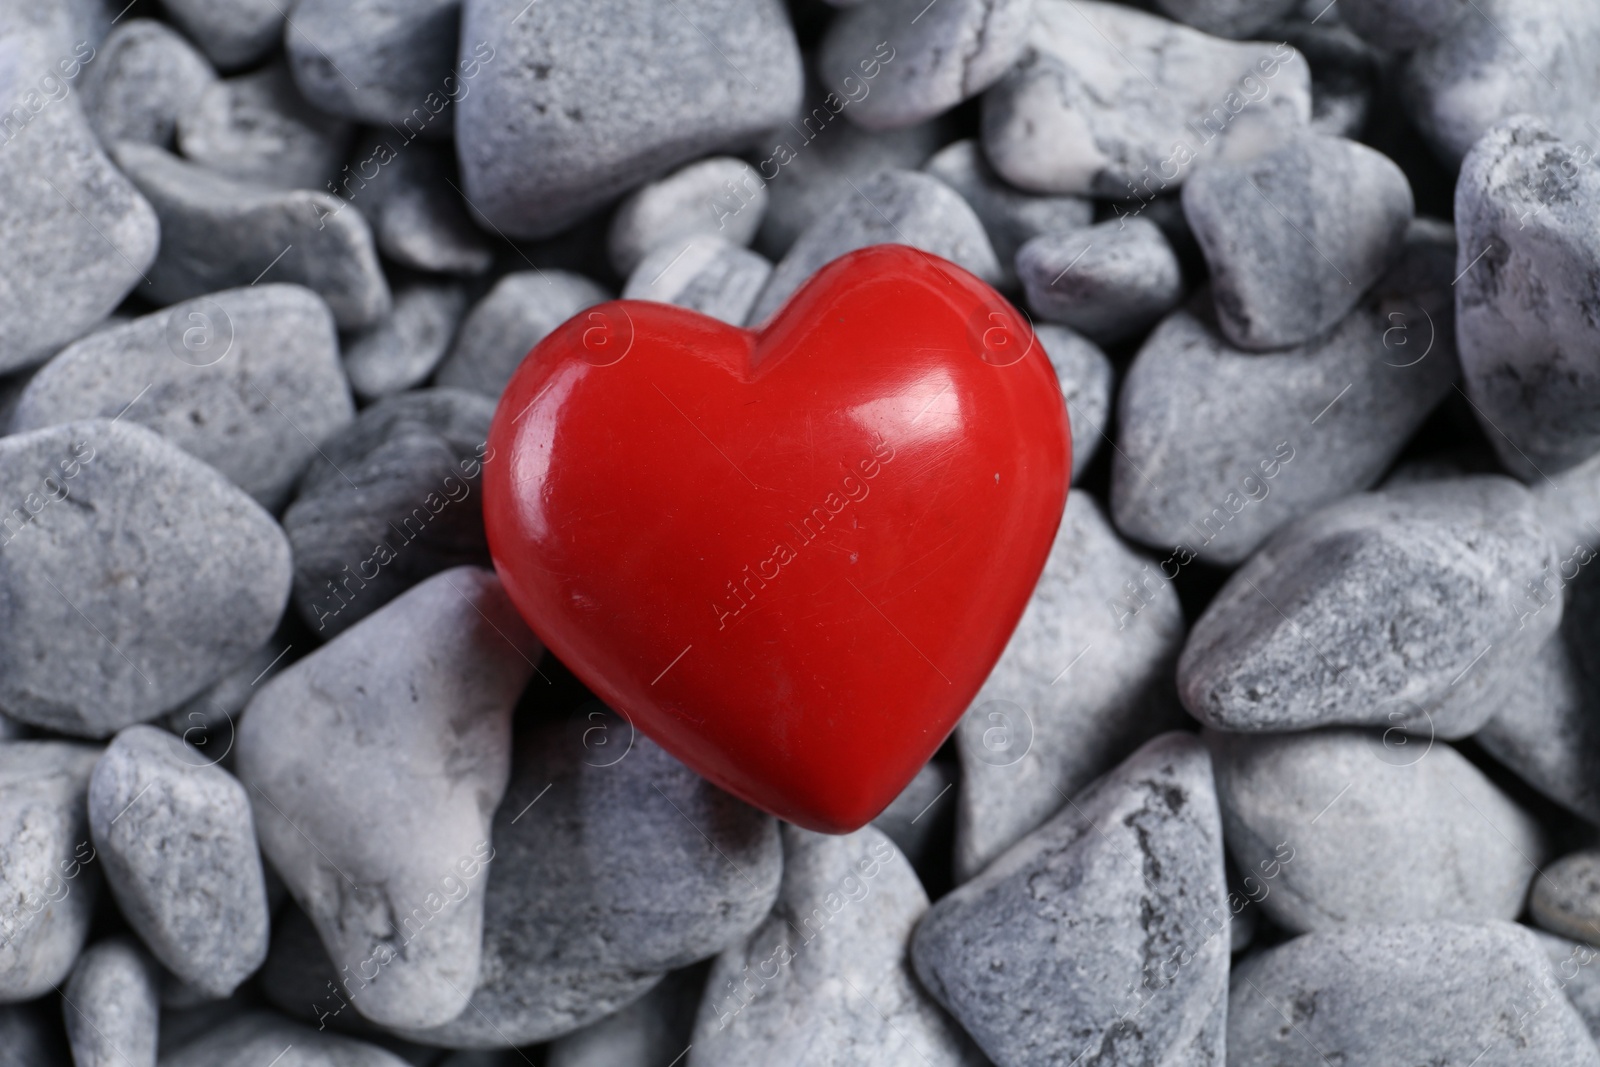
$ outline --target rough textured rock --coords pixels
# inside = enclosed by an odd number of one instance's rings
[[[420,110],[432,111],[434,100],[465,98],[471,87],[454,72],[460,14],[460,0],[299,0],[293,10],[293,30],[284,37],[288,60],[301,91],[322,110],[378,126],[403,123]]]
[[[1592,944],[1600,940],[1600,852],[1586,850],[1567,855],[1545,867],[1533,884],[1528,903],[1533,920],[1545,929],[1565,937],[1579,939]]]
[[[873,130],[905,127],[932,118],[986,89],[1006,74],[1027,47],[1034,0],[949,0],[934,6],[923,0],[878,0],[857,6],[833,18],[820,45],[817,62],[821,82],[845,95],[874,66],[880,71],[869,92],[843,111],[854,123]]]
[[[1230,1062],[1305,1067],[1335,1063],[1478,1063],[1479,1067],[1529,1067],[1552,1064],[1592,1067],[1600,1057],[1581,1019],[1554,986],[1551,967],[1533,932],[1505,921],[1474,924],[1439,922],[1353,927],[1307,935],[1243,960],[1235,970],[1228,1007],[1227,1045]]]
[[[1600,45],[1600,7],[1570,5],[1561,0],[1474,0],[1443,34],[1415,50],[1406,64],[1401,98],[1412,121],[1447,167],[1456,165],[1491,126],[1518,114],[1548,115],[1563,136],[1587,142],[1594,140],[1593,123],[1600,123],[1600,69],[1590,60]],[[1438,8],[1438,1],[1417,7]]]
[[[1114,373],[1110,361],[1098,347],[1065,327],[1051,324],[1035,324],[1034,333],[1056,371],[1068,412],[1072,446],[1072,474],[1075,479],[1082,473],[1094,456],[1105,433],[1110,413]]]
[[[91,833],[110,888],[124,916],[161,963],[184,983],[214,998],[224,998],[260,966],[268,951],[268,902],[248,794],[232,775],[209,761],[209,756],[162,729],[142,724],[120,731],[96,765],[88,795]]]
[[[112,31],[85,72],[82,101],[85,115],[104,146],[120,141],[136,141],[168,148],[172,143],[178,116],[195,104],[217,77],[208,62],[184,37],[160,21],[136,18],[126,21]]]
[[[276,1067],[410,1067],[406,1060],[377,1046],[351,1038],[313,1030],[268,1012],[250,1011],[234,1017],[186,1044],[173,1054],[162,1059],[162,1067],[258,1067],[263,1064],[272,1064]]]
[[[918,927],[911,947],[918,974],[927,988],[955,1015],[997,1067],[1088,1057],[1107,1062],[1222,1063],[1229,959],[1228,916],[1220,821],[1209,758],[1197,737],[1174,731],[1151,740],[1039,830],[1022,840],[978,877],[940,900]]]
[[[966,139],[947,145],[922,166],[924,171],[956,189],[974,210],[984,227],[1002,267],[1003,281],[1015,283],[1014,262],[1018,249],[1032,238],[1047,234],[1061,234],[1088,226],[1093,216],[1093,202],[1078,196],[1051,196],[1031,194],[1011,187],[992,170],[976,140]]]
[[[821,835],[785,825],[783,878],[772,914],[741,944],[731,948],[715,961],[696,1018],[688,1067],[729,1067],[793,1056],[796,1067],[868,1062],[894,1067],[977,1067],[982,1061],[965,1036],[917,984],[911,970],[908,945],[914,927],[927,911],[928,899],[909,864],[884,835],[870,826],[847,836]]]
[[[555,233],[639,182],[711,151],[745,143],[783,123],[800,101],[802,63],[786,10],[778,0],[678,0],[676,8],[633,0],[611,0],[579,6],[548,4],[529,7],[521,0],[465,0],[460,35],[463,63],[479,41],[493,51],[469,94],[459,101],[456,126],[465,196],[493,226],[514,237],[538,237]]]
[[[1311,112],[1310,73],[1304,59],[1286,44],[1228,42],[1128,7],[1098,0],[1036,0],[1036,18],[1029,49],[1020,64],[983,98],[983,141],[987,157],[1001,175],[1022,189],[1145,201],[1178,188],[1198,161],[1247,158],[1269,149],[1309,122]]]
[[[303,478],[297,498],[284,514],[283,525],[294,553],[294,605],[314,632],[327,639],[339,634],[424,579],[450,567],[487,560],[481,508],[476,495],[483,463],[488,461],[485,440],[495,405],[483,397],[450,388],[399,394],[368,407],[347,430],[328,442]]]
[[[752,325],[765,320],[819,268],[847,252],[881,243],[906,244],[948,259],[989,283],[997,284],[1001,277],[1000,264],[977,216],[957,192],[938,180],[913,171],[886,170],[856,184],[851,195],[814,220],[798,238],[774,270],[750,315]]]
[[[480,275],[492,267],[494,256],[489,237],[472,222],[455,186],[454,161],[448,149],[409,137],[392,136],[377,130],[358,145],[353,160],[340,175],[336,191],[356,206],[370,222],[380,251],[395,263],[418,270],[466,275]]]
[[[1213,759],[1229,850],[1239,869],[1266,881],[1267,893],[1258,903],[1279,926],[1296,934],[1354,924],[1440,920],[1515,919],[1547,850],[1540,825],[1449,744],[1392,730],[1382,733],[1343,729],[1278,735],[1205,734]]]
[[[86,418],[118,418],[144,425],[221,472],[270,510],[280,506],[321,443],[350,423],[355,411],[339,361],[337,333],[327,305],[313,293],[299,286],[267,284],[211,294],[96,333],[64,349],[29,381],[12,416],[11,430],[19,432]]]
[[[248,707],[237,742],[239,775],[250,789],[262,850],[314,923],[341,974],[344,991],[361,1014],[384,1025],[422,1027],[444,1023],[461,1013],[478,974],[484,925],[480,875],[491,852],[488,823],[509,779],[510,713],[541,652],[490,571],[458,568],[436,575],[264,685]]]
[[[155,1067],[157,1060],[157,1039],[159,1008],[159,967],[132,939],[116,938],[93,945],[80,956],[62,995],[63,1013],[75,1067]]]
[[[551,1043],[547,1053],[547,1067],[672,1067],[690,1045],[694,1016],[706,978],[705,968],[698,967],[671,974],[643,997],[617,1012]]]
[[[350,339],[344,349],[343,366],[355,394],[368,402],[413,388],[425,381],[445,356],[467,305],[466,291],[459,285],[446,282],[418,281],[395,289],[393,311],[376,325]]]
[[[484,965],[469,1009],[443,1028],[405,1032],[412,1039],[445,1046],[487,1048],[535,1042],[585,1026],[636,999],[657,983],[662,973],[713,955],[747,934],[767,915],[777,891],[782,861],[776,821],[709,785],[600,704],[588,704],[566,721],[542,724],[518,739],[513,782],[494,818],[494,857],[485,904]]]
[[[1147,219],[1137,218],[1032,238],[1016,254],[1016,270],[1032,310],[1042,318],[1067,325],[1100,343],[1121,341],[1143,332],[1178,304],[1183,296],[1182,270],[1175,253],[1159,228]]]
[[[446,360],[440,367],[436,379],[437,385],[470,390],[497,399],[520,362],[543,337],[580,310],[608,300],[611,294],[582,276],[561,270],[507,273],[464,319]]]
[[[90,839],[85,799],[89,777],[100,751],[95,747],[67,742],[18,740],[0,744],[0,1002],[26,1001],[49,991],[67,977],[85,942],[101,874]]]
[[[228,69],[243,67],[260,59],[273,49],[284,35],[286,15],[282,0],[162,0],[162,6],[219,68]]]
[[[1575,465],[1600,450],[1600,365],[1592,343],[1596,272],[1600,272],[1600,225],[1591,207],[1600,195],[1600,175],[1588,164],[1593,151],[1557,139],[1540,121],[1520,116],[1492,129],[1464,160],[1456,189],[1461,279],[1456,290],[1463,376],[1485,434],[1508,470],[1531,482]]]
[[[1111,510],[1118,529],[1135,540],[1161,547],[1182,546],[1203,562],[1239,564],[1282,524],[1375,483],[1452,385],[1456,367],[1445,350],[1420,359],[1409,351],[1426,343],[1415,303],[1403,303],[1416,328],[1409,346],[1389,343],[1405,339],[1375,305],[1359,309],[1327,336],[1281,353],[1254,354],[1231,347],[1199,306],[1173,313],[1151,333],[1128,370],[1119,395],[1119,436],[1112,469]]]
[[[1328,331],[1343,319],[1383,275],[1401,250],[1414,207],[1409,183],[1399,166],[1378,151],[1342,138],[1307,134],[1246,163],[1209,165],[1184,184],[1182,195],[1183,211],[1208,263],[1217,318],[1223,333],[1238,347],[1262,351],[1300,344]]]
[[[351,135],[351,126],[312,107],[300,94],[286,66],[276,63],[251,73],[214,82],[177,119],[177,141],[182,154],[191,161],[235,180],[284,189],[324,189],[339,169]]]
[[[1215,36],[1238,39],[1252,38],[1267,27],[1289,15],[1298,4],[1300,0],[1156,0],[1156,7],[1173,19]]]
[[[681,245],[673,241],[646,256],[637,266],[622,292],[623,299],[651,300],[686,307],[734,325],[743,325],[774,268],[759,254],[714,236],[696,236]]]
[[[1487,475],[1405,485],[1347,498],[1284,528],[1235,573],[1194,625],[1178,665],[1179,694],[1192,715],[1221,730],[1282,732],[1322,725],[1379,725],[1447,739],[1470,735],[1501,707],[1503,689],[1560,621],[1560,608],[1555,603],[1524,621],[1515,613],[1524,585],[1557,566],[1556,550],[1537,519],[1529,493],[1507,477]]]
[[[650,252],[667,245],[683,248],[689,238],[708,235],[719,237],[734,245],[748,245],[759,230],[767,208],[767,188],[749,164],[734,157],[713,157],[695,162],[665,177],[637,189],[620,204],[610,223],[607,252],[612,266],[619,275],[630,276]]]
[[[962,767],[954,861],[957,880],[969,879],[1060,809],[1070,798],[1152,736],[1182,719],[1170,679],[1184,636],[1182,612],[1170,578],[1178,573],[1178,559],[1158,561],[1130,550],[1111,529],[1097,503],[1083,491],[1069,493],[1067,508],[1040,581],[1007,647],[959,724],[954,738]]]
[[[90,420],[0,438],[0,480],[20,494],[0,521],[0,629],[9,636],[0,647],[0,704],[11,717],[65,733],[103,737],[129,724],[153,718],[190,698],[259,647],[275,629],[286,602],[290,575],[289,545],[269,514],[215,470],[130,421]]]
[[[137,284],[146,295],[152,287],[142,284],[156,254],[159,226],[151,206],[105,156],[80,109],[72,102],[45,98],[35,83],[42,77],[64,87],[85,74],[85,59],[95,53],[86,45],[60,50],[53,36],[8,12],[0,33],[0,98],[12,109],[0,129],[0,243],[7,251],[0,259],[0,374],[36,363],[107,316]],[[41,20],[53,5],[34,12]]]
[[[324,297],[341,329],[359,329],[376,323],[391,307],[391,296],[364,219],[336,196],[305,190],[276,190],[234,181],[150,146],[124,143],[116,151],[117,162],[154,205],[161,222],[161,252],[149,272],[148,296],[168,304],[234,286],[247,286],[263,280],[299,283]]]

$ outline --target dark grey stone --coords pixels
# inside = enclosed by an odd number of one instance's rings
[[[750,323],[763,322],[825,264],[853,250],[884,243],[905,244],[950,260],[992,285],[1001,281],[1000,264],[977,216],[959,194],[939,180],[914,171],[886,170],[856,184],[849,196],[815,218],[779,262],[751,312]]]
[[[536,4],[529,8],[524,0],[465,0],[460,35],[462,62],[489,53],[471,93],[459,100],[456,129],[465,195],[490,223],[512,237],[539,237],[556,233],[638,183],[711,151],[744,145],[786,120],[798,103],[802,82],[800,55],[785,7],[777,0],[677,0],[667,7],[644,0],[602,0],[584,5]]]
[[[937,830],[955,808],[956,800],[953,794],[960,776],[955,764],[936,759],[928,762],[887,808],[872,820],[872,825],[886,835],[912,864],[920,864],[931,858],[929,854]]]
[[[213,762],[212,756],[155,726],[139,725],[120,731],[95,766],[88,793],[90,827],[108,885],[124,916],[161,963],[188,986],[215,999],[228,996],[263,963],[268,949],[268,903],[249,795],[235,778]]]
[[[762,225],[768,201],[766,186],[749,163],[733,157],[713,157],[690,164],[661,179],[638,188],[621,203],[611,221],[608,237],[608,252],[611,265],[619,275],[629,276],[651,252],[670,244],[676,251],[697,236],[716,236],[736,246],[748,246]]]
[[[1323,1067],[1330,1063],[1473,1063],[1483,1067],[1592,1067],[1600,1056],[1582,1021],[1554,984],[1552,968],[1534,934],[1522,926],[1496,921],[1477,924],[1439,922],[1350,927],[1307,935],[1244,959],[1234,971],[1228,1007],[1227,1045],[1230,1063]]]
[[[672,973],[645,995],[614,1014],[552,1041],[547,1051],[547,1067],[672,1067],[690,1047],[693,1022],[705,979],[705,968],[698,967]]]
[[[621,293],[624,299],[652,300],[684,307],[742,327],[774,267],[757,253],[714,236],[701,235],[659,247],[640,262]]]
[[[471,221],[455,184],[453,159],[447,148],[410,137],[391,136],[385,131],[375,131],[359,144],[352,161],[339,176],[337,191],[370,220],[380,251],[395,263],[418,270],[476,276],[489,270],[495,260],[489,237]]]
[[[395,289],[393,310],[377,324],[346,340],[342,364],[356,395],[369,402],[414,388],[427,379],[444,358],[467,307],[467,294],[460,284],[420,280]]]
[[[1323,11],[1327,18],[1311,22],[1297,21],[1281,24],[1275,32],[1306,57],[1312,71],[1312,117],[1309,129],[1316,133],[1359,140],[1366,128],[1375,101],[1392,99],[1379,93],[1387,87],[1386,78],[1393,62],[1389,54],[1373,47],[1347,27],[1335,23],[1332,11]],[[1318,12],[1312,11],[1309,17],[1316,19]]]
[[[289,544],[270,515],[223,476],[149,430],[128,421],[89,420],[0,438],[0,483],[15,487],[0,527],[0,606],[6,641],[0,645],[0,706],[14,718],[73,735],[104,737],[131,723],[149,720],[187,700],[243,660],[273,633],[286,603],[290,576]]]
[[[461,0],[299,0],[293,10],[293,29],[284,36],[287,58],[301,91],[323,111],[379,126],[404,123],[418,110],[432,110],[430,96],[458,101],[471,89],[454,72]]]
[[[460,1014],[479,975],[484,924],[483,868],[491,852],[488,824],[510,777],[510,715],[541,651],[491,572],[463,566],[434,576],[265,684],[250,703],[238,735],[238,771],[251,794],[262,850],[314,924],[340,973],[344,994],[365,1017],[389,1026],[436,1027]]]
[[[1038,0],[1029,49],[1017,67],[983,97],[982,138],[988,159],[1005,179],[1025,190],[1145,201],[1178,188],[1197,163],[1257,155],[1308,124],[1311,113],[1310,74],[1304,58],[1286,44],[1228,42],[1124,5],[1093,0]]]
[[[300,94],[285,64],[275,63],[257,71],[214,82],[177,119],[177,141],[182,154],[191,161],[230,178],[259,185],[287,189],[301,188],[322,190],[338,172],[348,146],[353,127],[312,107]]]
[[[63,1045],[55,1018],[41,1003],[0,1005],[0,1067],[66,1067],[71,1062],[68,1050]]]
[[[182,36],[162,22],[139,18],[127,20],[113,30],[87,68],[83,85],[83,108],[89,122],[105,146],[120,141],[135,141],[168,147],[172,144],[178,117],[193,106],[217,77],[207,60]]]
[[[1006,648],[958,726],[954,737],[962,768],[954,857],[956,879],[969,879],[1057,812],[1069,799],[1155,734],[1180,724],[1182,716],[1170,678],[1184,638],[1182,611],[1170,578],[1178,573],[1178,560],[1158,561],[1129,549],[1114,533],[1095,500],[1080,490],[1070,493],[1061,525],[1033,596]]]
[[[1185,215],[1209,266],[1216,313],[1222,332],[1239,348],[1266,350],[1301,344],[1330,330],[1353,309],[1400,253],[1414,208],[1409,182],[1398,166],[1376,150],[1342,138],[1306,134],[1263,156],[1239,164],[1215,163],[1204,168],[1183,185],[1182,200]]]
[[[62,995],[63,1013],[75,1067],[155,1067],[157,1060],[160,967],[133,939],[121,937],[97,943],[80,956]]]
[[[1341,0],[1338,9],[1338,18],[1355,32],[1374,45],[1390,51],[1408,51],[1444,36],[1457,22],[1472,11],[1471,4],[1476,0]]]
[[[340,363],[334,322],[326,304],[311,291],[292,285],[268,284],[210,294],[96,333],[66,348],[34,375],[19,400],[9,425],[14,433],[86,418],[118,418],[146,426],[218,470],[270,510],[280,508],[317,448],[350,423],[355,411]]]
[[[1406,485],[1348,497],[1282,529],[1228,580],[1192,629],[1178,666],[1179,691],[1190,713],[1214,728],[1246,732],[1300,730],[1322,725],[1374,725],[1445,738],[1469,736],[1501,708],[1506,686],[1560,622],[1560,606],[1555,603],[1523,622],[1516,613],[1524,585],[1557,566],[1557,557],[1525,488],[1503,476],[1485,475]]]
[[[611,298],[608,292],[580,275],[558,270],[538,270],[506,274],[466,315],[445,362],[440,366],[436,379],[438,385],[469,390],[497,399],[524,357],[545,336],[577,312]]]
[[[315,633],[327,639],[339,634],[424,579],[452,566],[488,562],[478,490],[493,402],[452,388],[398,394],[369,406],[347,430],[328,442],[304,476],[296,499],[284,514],[283,525],[294,552],[294,605]]]
[[[917,974],[999,1067],[1092,1057],[1100,1062],[1223,1064],[1229,958],[1228,915],[1220,820],[1207,751],[1192,734],[1173,732],[1154,738],[1070,803],[1057,817],[1018,843],[978,877],[941,899],[919,925],[911,946]]]
[[[160,0],[168,14],[206,54],[217,67],[227,70],[248,66],[271,52],[284,36],[286,15],[285,0]]]
[[[161,252],[150,272],[149,295],[160,302],[172,303],[235,286],[247,286],[263,280],[299,283],[325,299],[341,329],[357,329],[377,323],[391,307],[391,294],[376,255],[371,231],[358,211],[347,211],[345,202],[329,194],[304,190],[277,190],[235,181],[150,146],[124,143],[116,151],[117,162],[154,205],[160,218]]]
[[[1016,254],[1015,268],[1033,311],[1041,318],[1069,326],[1101,344],[1121,341],[1142,333],[1179,303],[1183,296],[1182,269],[1172,248],[1156,224],[1142,217],[1032,238]]]

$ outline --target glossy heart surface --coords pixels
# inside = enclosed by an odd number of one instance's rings
[[[1056,375],[1023,316],[984,283],[947,261],[904,246],[882,244],[846,255],[824,267],[757,331],[741,329],[671,305],[619,300],[581,312],[536,346],[513,376],[492,422],[484,478],[486,526],[494,563],[515,604],[541,639],[591,690],[680,760],[727,791],[801,827],[840,834],[861,827],[891,802],[948,736],[1003,650],[1038,579],[1063,512],[1071,463],[1067,417]]]

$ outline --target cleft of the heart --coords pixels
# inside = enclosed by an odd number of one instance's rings
[[[824,267],[758,330],[744,330],[671,305],[620,300],[583,311],[535,346],[513,377],[494,417],[484,481],[486,528],[495,565],[514,603],[545,644],[596,694],[687,765],[731,793],[796,825],[844,833],[866,824],[893,800],[948,736],[1005,647],[1040,574],[1063,512],[1072,462],[1066,410],[1053,369],[1024,317],[984,283],[950,262],[904,246],[882,244],[846,255]]]

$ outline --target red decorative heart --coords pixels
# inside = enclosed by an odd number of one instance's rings
[[[1056,377],[1026,320],[990,287],[957,266],[909,247],[881,244],[827,264],[759,331],[743,330],[671,305],[615,301],[576,315],[535,347],[512,378],[493,420],[484,480],[487,533],[495,564],[515,604],[544,643],[596,693],[679,759],[727,791],[800,826],[827,832],[854,831],[892,801],[950,733],[1006,645],[1041,572],[1064,509],[1071,462],[1067,417]]]

